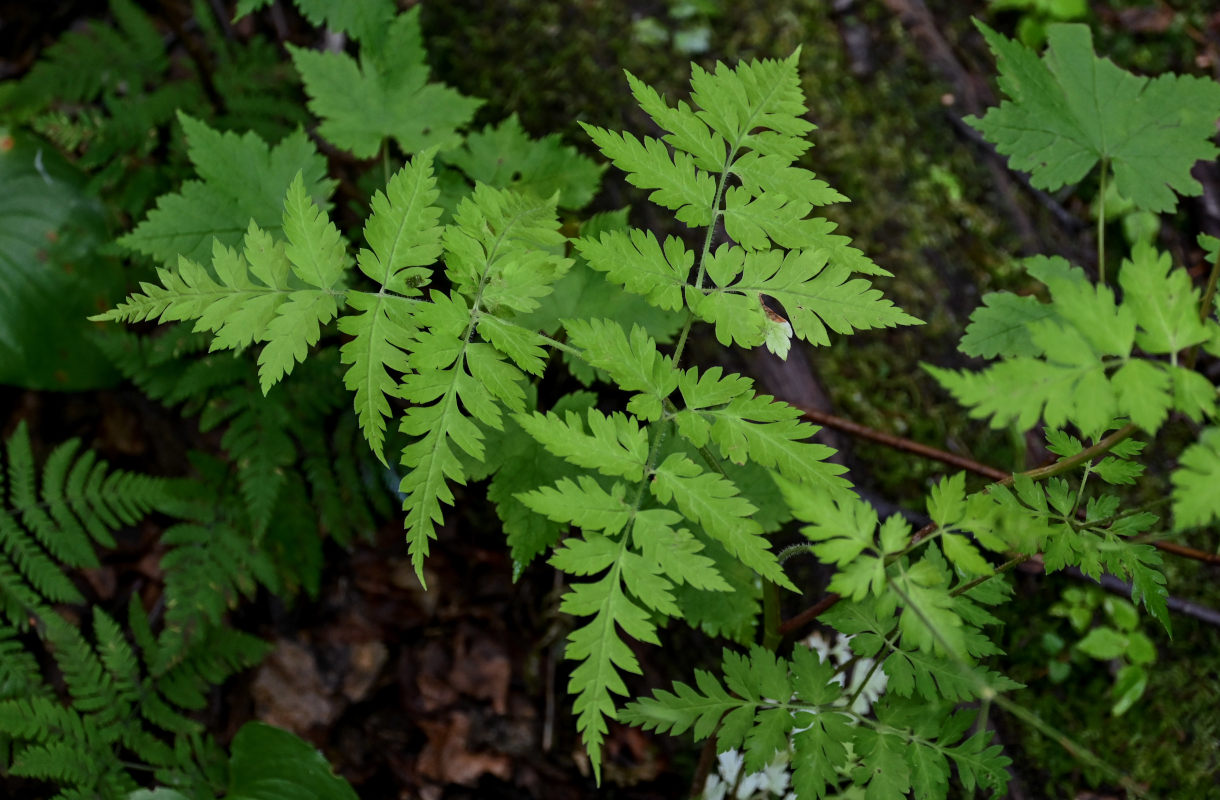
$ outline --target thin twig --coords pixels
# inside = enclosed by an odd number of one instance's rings
[[[907,452],[964,469],[997,481],[1012,477],[1007,473],[963,456],[951,453],[908,439],[881,431],[844,418],[795,404],[790,404],[802,412],[807,419],[818,424],[880,443],[890,448]]]
[[[818,424],[877,442],[898,450],[907,452],[964,469],[1007,486],[1013,483],[1012,474],[962,456],[875,429],[834,415],[797,405],[790,404],[802,412],[806,418]],[[1034,480],[1040,480],[1072,470],[1083,463],[1104,454],[1139,430],[1136,426],[1128,424],[1091,446],[1072,456],[1061,459],[1052,464],[1020,473]],[[1152,546],[1165,552],[1206,563],[1220,564],[1220,555],[1165,541],[1151,541]],[[917,533],[916,540],[923,538]]]

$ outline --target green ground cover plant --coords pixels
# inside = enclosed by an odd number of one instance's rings
[[[798,340],[816,348],[859,331],[921,323],[882,295],[890,276],[817,211],[847,198],[799,164],[816,130],[807,119],[798,56],[691,68],[690,97],[670,100],[628,73],[624,79],[655,129],[641,133],[584,125],[592,144],[674,224],[669,236],[631,225],[629,210],[585,214],[604,168],[553,137],[529,139],[515,117],[472,131],[477,101],[429,79],[417,8],[298,1],[304,17],[352,40],[351,52],[289,50],[325,146],[366,162],[369,197],[351,231],[339,228],[335,183],[316,141],[299,128],[274,141],[177,113],[194,176],[164,195],[117,245],[155,265],[138,290],[94,321],[181,323],[143,335],[114,332],[101,347],[145,393],[223,430],[228,461],[198,458],[192,481],[113,476],[69,445],[49,456],[37,499],[32,459],[20,432],[9,441],[9,495],[0,518],[0,586],[11,631],[0,630],[0,674],[11,674],[0,710],[10,773],[53,781],[63,797],[353,797],[304,743],[251,723],[224,754],[189,717],[203,689],[260,658],[263,643],[228,626],[225,613],[260,586],[280,596],[318,591],[320,531],[349,543],[379,511],[378,475],[392,472],[402,504],[406,546],[419,579],[456,496],[482,482],[518,572],[541,560],[564,574],[571,712],[596,777],[611,721],[713,742],[717,752],[740,752],[742,775],[782,764],[796,797],[945,798],[953,791],[1004,796],[1010,763],[987,723],[992,705],[1040,731],[1058,734],[1021,702],[1021,685],[1001,673],[997,608],[1011,601],[1010,570],[1025,561],[1130,581],[1133,603],[1111,613],[1115,627],[1078,627],[1080,653],[1123,661],[1115,715],[1137,703],[1149,659],[1136,608],[1171,630],[1158,539],[1216,523],[1220,451],[1215,387],[1197,368],[1220,351],[1216,306],[1219,243],[1201,239],[1212,265],[1203,286],[1145,239],[1115,260],[1106,250],[1103,207],[1098,213],[1096,277],[1056,255],[1025,259],[1033,294],[987,294],[961,340],[961,352],[987,362],[975,371],[925,367],[973,417],[1022,432],[1040,428],[1056,463],[984,485],[950,474],[929,489],[923,528],[895,515],[882,520],[795,408],[757,391],[751,379],[689,360],[690,337],[706,329],[723,348],[763,348],[784,359]],[[1113,192],[1137,211],[1167,212],[1200,189],[1190,167],[1214,156],[1220,85],[1190,76],[1137,77],[1096,56],[1086,26],[1049,25],[1044,56],[979,25],[997,60],[1004,103],[971,122],[1040,189],[1058,190],[1097,175],[1100,203]],[[86,566],[114,528],[152,509],[183,520],[165,533],[166,611],[156,634],[137,596],[123,627],[99,608],[77,627],[51,607],[79,601],[59,566]],[[834,570],[817,619],[850,640],[851,657],[835,660],[783,634],[782,593],[804,591],[788,567],[807,554]],[[671,689],[635,691],[639,646],[662,646],[679,623],[727,642],[718,668],[671,676]],[[1134,503],[1125,492],[1143,480],[1142,449],[1165,428],[1189,428],[1166,503]],[[22,638],[30,629],[53,655],[69,691],[64,699],[40,681]],[[1074,756],[1137,795],[1139,782],[1068,741]],[[120,751],[147,765],[158,787],[136,779]],[[771,535],[796,528],[802,542],[777,552]],[[860,702],[875,674],[886,683]]]

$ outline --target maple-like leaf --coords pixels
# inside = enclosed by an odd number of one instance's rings
[[[386,138],[393,138],[405,153],[415,153],[433,146],[452,147],[460,143],[456,130],[467,123],[482,101],[463,96],[457,91],[437,83],[429,83],[417,6],[388,23],[380,46],[362,54],[360,62],[345,53],[321,52],[289,45],[289,51],[305,85],[310,110],[323,120],[317,131],[323,137],[360,158],[373,158]]]
[[[1204,77],[1165,75],[1152,79],[1137,76],[1094,54],[1089,28],[1082,24],[1048,26],[1048,49],[1041,60],[1029,49],[980,23],[976,23],[998,59],[1000,87],[1009,98],[982,118],[968,118],[967,122],[980,130],[1010,161],[1011,167],[1030,172],[1032,185],[1049,191],[1078,182],[1100,161],[1111,163],[1118,191],[1138,208],[1153,211],[1171,211],[1177,203],[1174,194],[1199,195],[1203,188],[1189,173],[1196,161],[1214,158],[1219,150],[1211,143],[1220,109],[1220,83]]]
[[[198,263],[206,263],[213,250],[213,237],[228,247],[239,245],[252,220],[263,230],[278,232],[281,226],[284,194],[295,176],[301,173],[307,194],[323,209],[336,182],[326,179],[326,164],[303,131],[294,132],[272,148],[251,131],[241,135],[216,130],[180,111],[178,118],[188,141],[188,154],[200,178],[183,183],[178,192],[160,196],[155,207],[136,228],[118,240],[119,244],[168,264],[176,263],[180,255]]]

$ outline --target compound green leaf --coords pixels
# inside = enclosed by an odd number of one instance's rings
[[[611,320],[567,320],[566,326],[570,342],[583,351],[585,360],[592,366],[605,371],[623,390],[642,393],[631,399],[628,410],[645,420],[655,420],[661,417],[662,401],[677,388],[678,376],[669,357],[663,355],[657,350],[655,342],[641,326],[633,325],[629,336],[620,324]]]
[[[640,106],[662,129],[669,132],[663,135],[662,139],[673,147],[694,156],[696,166],[707,171],[716,173],[724,171],[727,154],[726,143],[721,135],[712,131],[690,108],[684,101],[678,101],[676,108],[670,107],[654,89],[627,72],[626,76],[632,92]]]
[[[609,493],[595,480],[582,474],[575,482],[567,478],[561,479],[552,487],[545,487],[517,496],[527,507],[555,521],[573,524],[585,530],[601,531],[610,535],[618,533],[631,521],[631,508],[624,498],[626,487],[616,482]]]
[[[582,126],[602,152],[627,174],[628,181],[639,188],[654,190],[649,197],[652,201],[675,212],[677,219],[693,227],[711,224],[717,183],[710,174],[696,167],[693,157],[682,151],[671,153],[660,139],[647,138],[642,142],[630,133],[617,133],[581,122]]]
[[[569,692],[575,695],[573,709],[577,716],[577,729],[582,735],[595,775],[600,777],[601,747],[608,729],[606,719],[617,717],[612,694],[627,695],[628,691],[619,670],[636,674],[641,672],[637,659],[617,632],[616,624],[635,639],[652,644],[659,644],[649,614],[626,595],[621,584],[619,567],[616,563],[603,578],[595,582],[575,584],[561,603],[561,611],[579,616],[592,616],[592,620],[570,633],[565,657],[580,662],[573,670],[568,685]]]
[[[1036,298],[1002,292],[985,294],[982,299],[983,304],[972,312],[966,331],[959,344],[959,350],[967,355],[991,359],[1000,356],[1036,356],[1042,353],[1033,343],[1028,332],[1029,325],[1040,320],[1055,317],[1056,313],[1051,305],[1038,302]]]
[[[723,291],[745,294],[757,301],[758,295],[767,295],[781,303],[795,335],[815,345],[829,345],[828,330],[843,334],[875,328],[921,323],[896,307],[865,279],[850,279],[851,270],[843,265],[827,264],[826,257],[805,249],[786,253],[775,251],[744,254],[737,262],[741,264],[740,280],[730,284],[730,269],[718,277],[708,273]]]
[[[680,515],[668,509],[645,509],[637,512],[632,530],[633,540],[644,558],[657,564],[663,574],[680,584],[684,583],[698,590],[721,592],[731,591],[732,587],[720,574],[711,558],[700,554],[704,549],[704,545],[685,528],[674,527],[684,520]]]
[[[1155,433],[1166,418],[1173,403],[1169,376],[1157,363],[1140,359],[1132,359],[1117,370],[1111,378],[1114,389],[1117,393],[1118,407],[1121,414],[1129,416],[1132,422],[1150,433]]]
[[[667,310],[680,310],[683,305],[683,291],[694,262],[694,256],[676,236],[667,237],[663,247],[652,233],[638,229],[605,231],[598,239],[584,238],[576,240],[575,245],[590,267],[606,274],[607,278],[630,292],[644,296],[652,304]]]
[[[692,64],[692,100],[701,109],[695,114],[729,144],[731,149],[746,148],[764,155],[784,157],[789,163],[811,146],[805,138],[816,127],[805,119],[806,110],[797,69],[798,51],[782,61],[768,59],[739,63],[734,69],[718,62],[713,73]]]
[[[720,542],[741,561],[766,578],[782,586],[791,587],[791,583],[785,575],[762,532],[762,527],[751,517],[757,509],[738,493],[737,488],[723,476],[702,471],[693,461],[679,454],[672,454],[656,468],[654,478],[649,484],[650,491],[663,503],[674,503],[687,518],[698,522],[707,535]]]
[[[1118,280],[1124,291],[1124,305],[1133,309],[1139,329],[1135,341],[1145,352],[1159,354],[1174,354],[1190,346],[1205,341],[1209,334],[1198,314],[1199,294],[1192,286],[1189,274],[1184,269],[1173,269],[1169,253],[1157,253],[1149,243],[1139,242],[1132,250],[1131,258],[1123,261]]]
[[[587,414],[589,433],[586,433],[579,414],[570,410],[563,418],[551,413],[515,416],[519,425],[554,454],[582,468],[596,470],[605,475],[637,481],[642,479],[648,455],[648,434],[633,420],[620,413],[607,416],[594,409],[588,409]]]
[[[570,267],[573,261],[562,256],[562,246],[566,240],[558,230],[554,197],[538,198],[479,184],[459,205],[451,225],[446,228],[444,235],[446,273],[459,289],[482,308],[509,317],[516,313],[528,313],[538,307],[540,298],[550,294],[554,284]]]
[[[386,419],[390,414],[388,397],[395,392],[396,380],[387,370],[403,373],[409,368],[404,350],[411,345],[413,302],[405,298],[420,294],[418,286],[428,278],[427,268],[441,254],[439,208],[433,205],[437,197],[429,153],[419,155],[392,177],[384,192],[376,192],[371,204],[372,212],[363,229],[369,248],[362,249],[356,261],[361,271],[380,286],[378,293],[348,292],[347,305],[354,313],[340,318],[339,329],[353,338],[341,345],[341,362],[350,366],[343,378],[346,386],[355,393],[354,401],[361,428],[374,453],[384,462],[383,446]]]

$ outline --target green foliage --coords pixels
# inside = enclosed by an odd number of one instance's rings
[[[1006,569],[1038,554],[1048,573],[1073,567],[1094,580],[1105,572],[1131,580],[1133,597],[1075,646],[1093,659],[1123,659],[1114,712],[1127,711],[1143,691],[1150,640],[1138,632],[1137,602],[1168,631],[1168,591],[1158,551],[1145,541],[1161,521],[1116,493],[1144,478],[1136,427],[1151,437],[1183,416],[1203,430],[1171,474],[1175,529],[1210,524],[1220,512],[1209,492],[1219,466],[1215,387],[1195,368],[1200,350],[1216,351],[1220,328],[1186,271],[1142,238],[1122,264],[1117,291],[1057,257],[1033,256],[1024,265],[1046,297],[990,294],[974,313],[960,350],[993,362],[977,372],[927,368],[978,419],[1043,434],[1060,464],[977,489],[958,473],[930,486],[922,530],[896,514],[882,521],[795,410],[721,367],[689,363],[692,335],[787,356],[796,338],[816,347],[857,332],[920,323],[884,298],[871,279],[889,276],[814,210],[847,199],[798,163],[811,143],[798,57],[693,69],[690,99],[671,102],[631,74],[626,81],[658,137],[584,126],[595,146],[674,223],[668,235],[629,226],[625,210],[560,223],[590,201],[603,169],[553,136],[531,141],[515,117],[464,133],[479,103],[429,79],[417,8],[400,14],[388,0],[341,3],[298,0],[303,17],[353,39],[359,55],[290,48],[321,137],[369,164],[346,162],[360,187],[377,184],[358,240],[330,219],[328,165],[302,130],[279,137],[225,131],[180,113],[196,177],[165,196],[120,244],[157,262],[156,277],[96,321],[184,323],[145,336],[117,335],[105,346],[113,361],[148,395],[217,430],[225,458],[195,456],[192,480],[176,483],[112,476],[68,447],[50,456],[39,499],[24,430],[9,443],[9,501],[0,515],[2,610],[0,732],[13,739],[11,773],[54,780],[66,796],[187,797],[353,797],[310,747],[259,725],[242,729],[227,760],[190,716],[211,686],[258,659],[265,645],[224,625],[227,613],[261,587],[277,595],[318,591],[322,534],[344,543],[372,527],[386,475],[398,481],[408,550],[418,576],[452,506],[486,488],[518,570],[541,555],[565,576],[572,710],[597,780],[612,720],[715,742],[754,773],[787,758],[796,797],[946,797],[952,789],[1002,795],[1009,763],[983,722],[992,703],[1019,716],[1018,683],[998,671],[997,608],[1010,600]],[[974,123],[1042,187],[1056,189],[1113,166],[1117,191],[1141,210],[1167,211],[1197,187],[1188,168],[1216,150],[1204,140],[1220,110],[1220,90],[1200,78],[1137,79],[1094,57],[1086,28],[1054,27],[1045,60],[986,29],[1011,100]],[[180,520],[162,532],[165,606],[156,630],[136,598],[128,604],[126,629],[96,603],[82,631],[50,608],[86,600],[58,565],[87,566],[112,529],[154,506]],[[820,619],[849,640],[857,673],[800,645],[779,657],[779,589],[802,590],[769,538],[795,516],[805,549],[829,569],[837,604]],[[660,645],[673,619],[747,648],[725,650],[718,672],[696,670],[694,682],[636,699],[640,644]],[[28,626],[46,643],[69,696],[58,699],[16,637]],[[161,787],[140,791],[120,753],[135,754]],[[879,703],[861,694],[875,675],[887,683]],[[761,605],[764,648],[752,645]],[[266,4],[241,2],[239,16]]]
[[[238,580],[244,566],[220,560],[239,537],[190,536],[200,523],[183,522],[163,540],[171,548],[163,560],[168,601],[164,627],[156,636],[137,596],[128,603],[126,629],[96,603],[91,611],[91,637],[67,620],[51,604],[79,604],[86,601],[62,568],[98,566],[94,545],[114,547],[113,531],[133,524],[150,510],[187,511],[194,505],[178,484],[109,469],[91,453],[78,454],[80,442],[70,441],[52,450],[38,480],[27,432],[22,425],[7,443],[8,496],[0,509],[0,540],[9,559],[1,563],[4,620],[0,629],[0,733],[10,743],[4,767],[9,774],[55,782],[61,790],[57,797],[123,798],[138,788],[127,753],[135,756],[140,767],[166,785],[188,787],[188,797],[212,797],[224,758],[189,713],[203,707],[210,687],[260,660],[266,649],[260,640],[222,625],[221,616],[237,598],[215,593],[213,580]],[[16,634],[30,628],[53,659],[57,674],[67,689],[67,703],[61,700],[31,652],[14,647]],[[195,502],[213,514],[219,500],[214,493]]]
[[[156,20],[129,0],[113,0],[108,5],[113,24],[93,21],[62,36],[0,102],[0,110],[8,117],[24,122],[75,157],[79,166],[92,176],[89,186],[103,192],[125,215],[140,216],[153,197],[167,190],[180,175],[177,138],[170,130],[179,109],[186,108],[225,127],[232,125],[257,129],[262,135],[278,137],[305,118],[301,108],[287,98],[291,75],[280,66],[278,49],[256,36],[243,47],[221,33],[210,11],[195,3],[199,31],[178,34],[187,37],[186,49],[196,53],[209,49],[206,75],[197,61],[170,54]],[[162,158],[166,146],[173,153],[167,165]]]
[[[160,196],[155,207],[136,228],[119,239],[119,244],[163,262],[172,263],[182,256],[198,264],[214,253],[213,236],[222,246],[235,247],[249,231],[251,223],[268,230],[279,230],[286,211],[282,198],[294,179],[302,177],[306,193],[320,203],[332,192],[335,183],[325,178],[325,163],[303,131],[296,131],[271,149],[257,134],[222,133],[180,111],[177,118],[188,140],[188,154],[200,179],[184,182],[178,192]]]
[[[0,183],[6,188],[0,202],[0,227],[6,233],[0,241],[0,280],[7,289],[0,297],[0,383],[34,389],[79,390],[112,384],[117,374],[97,350],[98,331],[92,330],[83,317],[112,302],[122,292],[123,280],[116,264],[95,255],[106,235],[102,207],[83,185],[85,177],[42,140],[0,127]],[[61,316],[66,309],[74,309],[68,320]]]
[[[112,530],[135,521],[151,509],[163,506],[168,501],[165,482],[134,474],[111,470],[90,451],[79,455],[80,441],[68,441],[53,451],[40,475],[35,466],[28,433],[23,423],[6,443],[7,492],[0,510],[0,547],[6,555],[0,562],[0,609],[10,625],[22,630],[32,623],[30,618],[47,614],[51,603],[81,603],[84,598],[55,562],[72,567],[98,566],[94,543],[113,547]]]
[[[1214,158],[1218,151],[1210,141],[1220,109],[1220,84],[1202,77],[1166,75],[1153,80],[1133,75],[1094,55],[1089,28],[1083,25],[1050,25],[1046,33],[1050,46],[1040,62],[1031,50],[977,23],[998,59],[1001,89],[1011,98],[979,119],[969,120],[1010,159],[1012,167],[1030,172],[1033,186],[1051,190],[1081,181],[1099,162],[1112,165],[1119,192],[1142,209],[1167,212],[1177,204],[1173,192],[1185,195],[1201,194],[1202,187],[1189,173],[1196,160]]]
[[[452,148],[459,140],[456,130],[469,122],[481,101],[468,98],[445,86],[429,82],[420,28],[418,7],[397,16],[382,15],[375,12],[394,9],[391,3],[354,3],[350,19],[330,10],[329,24],[375,46],[358,61],[345,53],[319,52],[290,46],[293,61],[304,83],[311,111],[323,121],[318,130],[325,139],[363,159],[374,156],[386,138],[393,138],[405,153],[415,153],[434,146]],[[376,9],[368,17],[363,7]]]
[[[1174,409],[1196,420],[1215,415],[1215,390],[1203,376],[1178,364],[1178,352],[1209,339],[1218,327],[1214,319],[1199,320],[1199,294],[1183,270],[1171,270],[1169,256],[1141,243],[1124,263],[1118,279],[1125,293],[1120,303],[1109,288],[1092,284],[1083,273],[1060,258],[1034,257],[1025,261],[1025,269],[1049,289],[1050,303],[1003,294],[986,296],[991,302],[975,311],[961,350],[971,355],[1001,356],[1001,360],[983,372],[952,372],[936,368],[928,369],[976,417],[989,417],[994,428],[1013,424],[1028,430],[1042,417],[1052,428],[1074,423],[1086,435],[1094,435],[1116,417],[1123,417],[1154,434]],[[1154,356],[1169,356],[1168,362]]]
[[[952,763],[965,790],[987,789],[994,798],[1002,795],[1008,783],[1008,758],[981,733],[962,739],[974,721],[974,711],[952,711],[952,703],[929,704],[896,699],[877,709],[875,720],[853,710],[833,667],[807,648],[798,645],[789,661],[756,646],[745,656],[726,650],[721,668],[725,681],[702,669],[695,672],[695,687],[676,681],[672,692],[662,690],[647,698],[629,704],[620,715],[625,722],[678,735],[692,728],[697,741],[715,733],[719,750],[742,748],[747,772],[759,772],[781,751],[792,750],[793,784],[798,797],[829,797],[839,785],[863,787],[867,797],[898,798],[913,790],[918,797],[944,796]]]
[[[1042,642],[1049,655],[1059,657],[1049,663],[1048,671],[1052,681],[1061,682],[1070,674],[1072,661],[1085,657],[1119,664],[1112,691],[1114,699],[1110,712],[1115,716],[1122,715],[1140,699],[1148,684],[1148,667],[1156,658],[1156,649],[1151,639],[1139,629],[1139,616],[1135,607],[1124,600],[1111,596],[1102,597],[1100,588],[1090,587],[1088,591],[1073,586],[1063,592],[1061,600],[1050,608],[1050,614],[1068,619],[1074,632],[1082,637],[1067,650],[1065,641],[1050,630],[1042,635]],[[1103,612],[1103,624],[1093,626],[1094,617],[1097,611]]]

